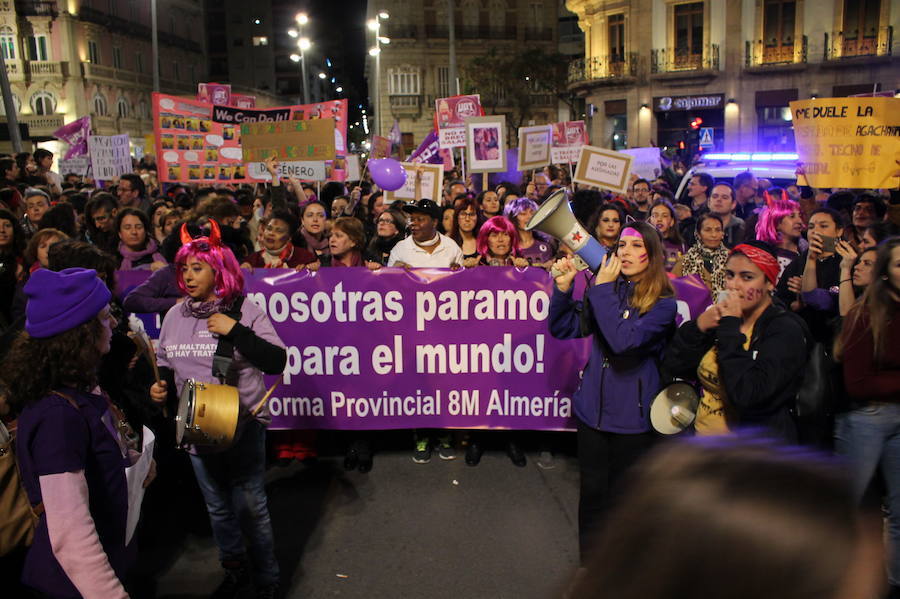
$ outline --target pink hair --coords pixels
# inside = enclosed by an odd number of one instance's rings
[[[777,230],[782,220],[796,211],[800,210],[799,203],[789,199],[786,193],[782,192],[781,197],[772,197],[767,191],[764,195],[767,204],[759,213],[758,220],[755,231],[757,240],[772,244],[778,244],[781,240],[781,233]]]
[[[242,293],[244,286],[244,277],[239,265],[231,249],[221,243],[220,231],[215,221],[210,220],[211,229],[209,237],[200,237],[187,241],[185,236],[189,238],[186,227],[182,227],[182,239],[184,243],[177,253],[175,259],[176,281],[179,290],[186,296],[188,292],[183,279],[182,269],[190,257],[209,264],[215,274],[215,295],[226,302],[231,302]]]
[[[476,242],[476,250],[479,255],[483,256],[487,256],[489,252],[488,238],[491,233],[496,232],[506,233],[510,236],[511,256],[519,256],[520,251],[519,246],[519,236],[515,224],[508,217],[498,215],[489,219],[483,224],[479,230]]]

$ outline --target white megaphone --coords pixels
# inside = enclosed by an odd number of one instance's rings
[[[560,189],[549,196],[530,219],[525,228],[530,231],[535,229],[558,239],[583,260],[592,272],[597,272],[607,251],[576,219],[569,205],[566,189]]]
[[[699,398],[694,387],[682,382],[676,382],[666,387],[659,392],[651,404],[650,417],[651,423],[654,429],[663,434],[670,435],[678,433],[690,426],[694,422],[699,404]]]

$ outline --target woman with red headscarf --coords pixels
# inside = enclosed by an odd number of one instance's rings
[[[771,300],[779,272],[779,264],[770,246],[760,241],[737,245],[731,252],[725,267],[726,286],[719,303],[711,306],[695,320],[681,325],[667,350],[662,366],[670,375],[699,381],[703,389],[694,425],[697,435],[725,434],[739,427],[751,426],[768,428],[774,436],[796,443],[797,430],[790,411],[802,378],[798,375],[806,364],[808,331],[801,319]]]

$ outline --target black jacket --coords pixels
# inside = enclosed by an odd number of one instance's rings
[[[664,354],[663,369],[666,376],[697,380],[697,368],[704,354],[716,344],[718,349],[719,376],[724,385],[728,403],[735,409],[741,426],[766,428],[779,438],[791,442],[797,442],[796,426],[790,411],[794,404],[808,355],[808,332],[800,319],[779,305],[771,305],[760,317],[754,327],[749,350],[742,349],[745,337],[740,331],[741,319],[734,317],[721,318],[718,328],[705,333],[701,332],[694,321],[687,322],[679,328]]]

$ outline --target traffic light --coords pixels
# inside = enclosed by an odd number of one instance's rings
[[[690,123],[690,127],[695,130],[699,129],[703,122],[703,119],[700,117],[695,117]]]
[[[679,140],[678,146],[680,150],[684,150],[686,147],[685,143],[682,139],[680,142]]]

